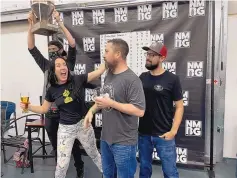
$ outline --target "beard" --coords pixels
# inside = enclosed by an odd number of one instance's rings
[[[108,63],[106,60],[105,63],[106,68],[110,69],[112,71],[116,68],[117,64],[117,61],[112,61],[114,62]]]
[[[108,69],[109,69],[108,63],[105,61],[105,68]]]
[[[145,66],[146,68],[147,69],[151,71],[154,70],[159,67],[159,63],[155,64],[147,64],[147,62]]]

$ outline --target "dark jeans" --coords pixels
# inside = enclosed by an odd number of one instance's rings
[[[100,145],[102,160],[103,177],[106,178],[116,178],[116,171],[119,178],[134,178],[135,173],[136,171],[137,163],[136,158],[136,154],[137,146],[135,145],[127,145],[113,144],[111,145],[104,141],[101,141],[101,145]]]
[[[164,178],[179,178],[179,176],[176,165],[176,157],[177,159],[175,140],[166,140],[162,138],[144,135],[139,135],[139,140],[138,147],[139,151],[140,167],[140,178],[150,178],[152,174],[152,159],[153,149],[156,148],[156,150],[161,161]]]
[[[55,153],[56,159],[57,157],[57,134],[59,123],[59,117],[57,116],[51,116],[51,117],[46,115],[45,122],[45,128],[47,132],[49,139],[52,145],[53,149]],[[74,165],[75,166],[77,170],[83,169],[84,163],[82,160],[81,155],[81,151],[79,146],[80,144],[80,142],[76,139],[73,146],[72,151],[72,152],[74,159],[75,162]]]

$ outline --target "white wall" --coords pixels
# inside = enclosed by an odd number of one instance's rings
[[[30,103],[38,105],[39,103],[39,96],[42,95],[43,83],[44,80],[42,72],[28,51],[27,44],[27,25],[28,25],[26,21],[19,22],[3,23],[1,31],[1,100],[7,100],[16,103],[16,112],[17,116],[22,116],[22,111],[19,106],[20,98],[20,92],[23,91],[29,92],[30,96]],[[43,55],[47,56],[47,37],[43,36],[36,36],[36,45],[42,53]],[[20,122],[20,132],[23,131],[24,126],[24,122]]]
[[[227,54],[226,79],[225,103],[225,108],[224,129],[224,147],[223,156],[229,158],[236,158],[237,150],[237,108],[236,104],[237,98],[236,92],[237,86],[237,76],[236,72],[237,60],[237,43],[236,45],[237,39],[237,35],[236,31],[237,27],[237,1],[233,1],[229,3],[228,29],[228,33]]]
[[[228,2],[228,14],[231,15],[237,14],[237,1],[233,0],[232,0]]]

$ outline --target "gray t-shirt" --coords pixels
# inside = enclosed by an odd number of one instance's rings
[[[130,69],[129,69],[119,74],[114,74],[109,71],[105,78],[104,85],[102,90],[103,94],[109,94],[110,98],[120,103],[132,104],[141,109],[145,110],[145,98],[143,89],[142,84],[138,76]],[[133,115],[129,115],[121,112],[112,108],[107,108],[102,110],[102,117],[103,119],[101,139],[111,144],[115,143],[125,145],[133,145],[137,144],[138,134],[138,117]]]

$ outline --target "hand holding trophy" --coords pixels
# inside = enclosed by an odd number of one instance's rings
[[[55,19],[58,24],[60,21],[60,15],[58,11],[54,10],[52,16],[54,17],[52,18],[56,18]]]
[[[28,22],[30,26],[31,24],[31,28],[33,26],[34,22],[33,23],[34,19],[34,15],[32,11],[30,11],[28,15]]]

